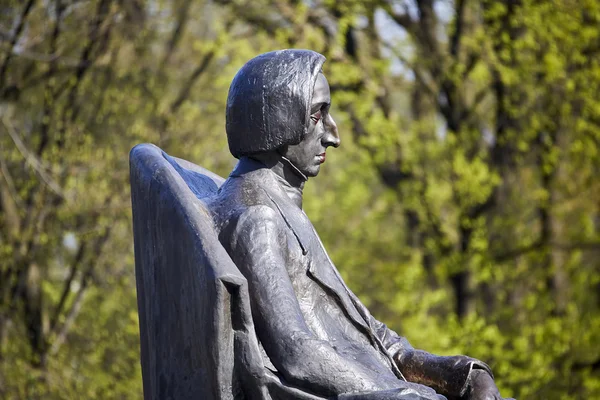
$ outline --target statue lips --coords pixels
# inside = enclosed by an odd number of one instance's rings
[[[320,162],[321,164],[325,162],[326,158],[326,153],[324,152],[318,155],[319,159],[320,157]]]

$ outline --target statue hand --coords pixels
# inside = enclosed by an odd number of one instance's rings
[[[467,397],[470,400],[505,400],[500,394],[498,389],[493,379],[486,371],[475,369],[471,371],[470,380],[470,388]],[[515,400],[513,399],[505,399],[508,400]]]

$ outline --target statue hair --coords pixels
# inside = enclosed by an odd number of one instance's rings
[[[298,144],[304,139],[310,119],[310,108],[315,82],[325,60],[324,56],[314,51],[306,50],[287,49],[262,54],[248,61],[238,72],[230,85],[226,110],[226,130],[230,152],[236,158],[275,150],[284,146]]]

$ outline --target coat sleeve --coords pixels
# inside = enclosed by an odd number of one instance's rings
[[[286,267],[289,262],[287,240],[287,229],[278,213],[266,206],[253,206],[243,212],[235,221],[231,230],[229,252],[235,263],[248,281],[252,314],[257,334],[271,361],[286,381],[298,387],[307,389],[313,392],[326,395],[335,395],[351,392],[361,392],[396,389],[405,383],[395,379],[384,379],[354,360],[344,358],[326,341],[318,339],[307,326],[303,316]],[[435,398],[435,393],[428,393],[431,397],[424,396],[420,398]],[[423,387],[424,392],[433,390]]]
[[[439,356],[412,347],[406,338],[401,336],[373,317],[366,308],[354,294],[350,292],[351,297],[373,330],[374,334],[392,357],[401,372],[408,381],[422,384],[431,387],[440,393],[453,398],[463,397],[469,388],[469,377],[472,369],[482,369],[489,373],[493,379],[493,374],[489,366],[480,360],[462,355],[452,356]]]

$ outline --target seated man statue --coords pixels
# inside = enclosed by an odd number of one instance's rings
[[[132,149],[132,195],[145,398],[176,399],[219,398],[262,399],[349,399],[380,400],[501,399],[490,369],[484,362],[465,356],[438,356],[413,348],[408,341],[375,319],[345,284],[302,208],[303,188],[309,177],[316,177],[326,158],[327,148],[341,145],[337,127],[330,113],[330,87],[321,70],[325,58],[316,52],[304,50],[283,50],[260,55],[243,66],[230,85],[226,114],[226,131],[231,154],[240,160],[225,182],[193,164],[167,156],[154,146],[142,145]]]
[[[442,357],[412,348],[408,341],[371,316],[366,308],[344,283],[302,207],[303,188],[309,177],[316,177],[326,158],[326,148],[340,146],[340,139],[336,124],[330,113],[330,88],[321,70],[325,58],[316,52],[303,50],[283,50],[260,55],[243,66],[230,85],[226,114],[226,129],[230,151],[239,161],[215,197],[208,200],[220,241],[248,282],[251,308],[257,336],[274,370],[290,384],[322,396],[337,396],[353,393],[363,393],[363,398],[432,399],[450,398],[501,399],[490,369],[484,362],[464,356]]]

